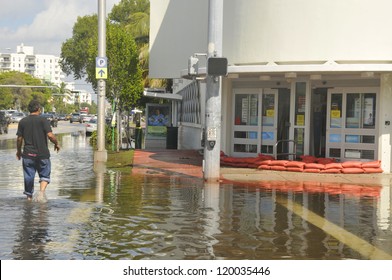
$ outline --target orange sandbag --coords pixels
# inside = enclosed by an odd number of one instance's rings
[[[341,173],[341,168],[328,168],[330,169],[325,169],[320,171],[320,173],[325,173],[332,174]]]
[[[308,169],[304,169],[303,173],[304,172],[309,173],[320,173],[320,169],[315,168],[311,169],[310,168]]]
[[[324,164],[314,163],[306,163],[305,165],[305,169],[325,169],[325,165]]]
[[[341,163],[327,163],[329,164],[325,164],[325,169],[341,169],[343,168]]]
[[[271,166],[269,165],[259,165],[258,169],[266,170],[270,170],[271,168]]]
[[[383,170],[380,168],[371,168],[363,167],[365,168],[361,168],[363,169],[365,173],[383,173]]]
[[[345,161],[347,162],[343,162],[342,165],[343,168],[361,168],[362,166],[362,162],[358,161]]]
[[[362,164],[362,168],[380,168],[381,164],[381,162],[379,159],[378,161],[364,162]]]
[[[287,172],[288,171],[295,172],[303,172],[304,169],[301,167],[286,167]]]
[[[345,174],[359,174],[364,173],[364,170],[361,168],[351,167],[347,167],[349,168],[345,168],[341,169],[341,172]]]
[[[290,162],[287,160],[271,160],[270,163],[271,166],[283,166],[283,167],[285,166],[287,162]]]
[[[272,160],[262,160],[260,161],[256,161],[255,163],[259,165],[270,165],[271,161]]]
[[[305,164],[304,162],[296,161],[290,161],[288,162],[287,162],[285,166],[287,167],[302,168],[303,168]]]
[[[278,171],[286,171],[286,167],[278,165],[272,165],[270,166],[271,170]]]

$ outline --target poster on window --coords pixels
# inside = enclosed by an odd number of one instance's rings
[[[363,121],[364,125],[369,126],[373,126],[374,124],[373,107],[373,98],[365,98],[364,101],[364,116],[363,114],[364,119]]]
[[[167,131],[167,126],[171,126],[171,116],[170,105],[166,104],[155,104],[149,103],[151,104],[147,104],[146,111],[147,120],[146,118],[147,138],[165,138]]]

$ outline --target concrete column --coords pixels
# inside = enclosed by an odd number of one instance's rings
[[[379,100],[378,129],[379,133],[378,152],[378,156],[381,161],[381,166],[385,173],[391,173],[391,166],[392,152],[391,145],[392,123],[392,113],[391,109],[392,99],[392,74],[381,74],[380,79],[380,91]]]

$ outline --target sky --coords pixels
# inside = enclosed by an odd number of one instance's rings
[[[15,52],[18,45],[33,46],[35,54],[46,54],[60,56],[62,43],[72,36],[72,30],[73,26],[76,22],[78,16],[82,16],[94,14],[98,13],[98,0],[8,0],[1,3],[0,16],[0,53]],[[108,14],[115,3],[118,4],[121,0],[106,0],[106,10]]]

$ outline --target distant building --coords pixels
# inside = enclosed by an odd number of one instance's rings
[[[67,83],[66,88],[68,90],[67,97],[64,101],[70,104],[76,104],[87,103],[91,105],[92,103],[92,97],[91,93],[86,91],[86,90],[76,90],[73,83]]]
[[[53,55],[38,54],[34,54],[34,47],[30,46],[25,46],[22,44],[17,47],[17,53],[0,53],[0,72],[13,71],[17,71],[26,73],[44,81],[50,82],[56,85],[60,85],[63,81],[64,76],[61,70],[59,62],[60,58]]]

